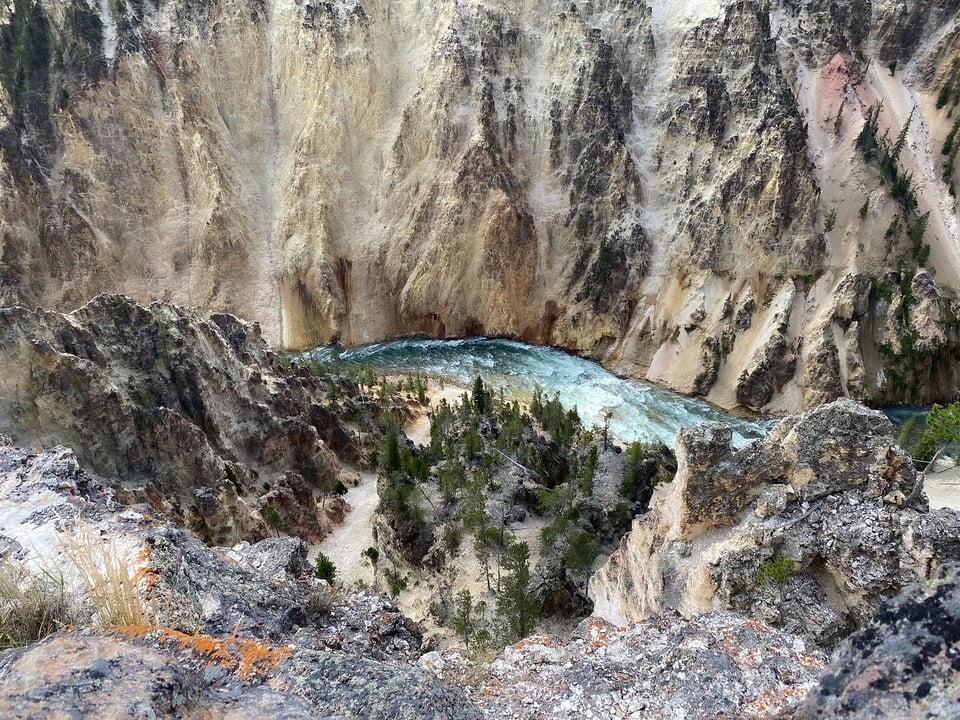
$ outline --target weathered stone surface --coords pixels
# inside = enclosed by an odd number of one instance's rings
[[[721,464],[730,454],[732,432],[728,427],[699,423],[679,431],[676,447],[678,476],[686,479],[686,486],[680,491],[683,495],[680,523],[692,529],[707,524],[722,524],[728,521],[749,502],[749,492],[738,492],[750,480],[721,471]]]
[[[333,654],[326,652],[305,651],[295,655],[286,674],[289,692],[308,699],[312,706],[337,717],[378,720],[418,720],[422,718],[436,720],[479,720],[481,713],[467,698],[463,691],[446,684],[415,668],[377,663],[361,658]]]
[[[0,316],[0,339],[6,350],[0,362],[0,423],[20,445],[66,444],[78,448],[80,462],[100,479],[116,487],[124,502],[148,502],[176,517],[209,542],[223,544],[267,535],[259,510],[271,504],[281,513],[284,528],[309,539],[321,537],[327,524],[313,497],[334,485],[339,464],[326,439],[350,460],[358,453],[338,418],[328,410],[328,382],[304,375],[287,376],[261,338],[258,327],[221,314],[208,322],[191,312],[158,302],[147,309],[121,296],[105,294],[69,315],[12,307]]]
[[[960,675],[960,588],[957,565],[949,565],[925,582],[912,587],[883,605],[867,625],[842,642],[825,674],[792,717],[798,720],[818,718],[941,718],[956,717],[960,712],[960,697],[957,692]]]
[[[796,706],[817,678],[826,660],[817,650],[807,650],[800,639],[729,613],[706,613],[687,620],[669,610],[624,629],[594,618],[584,621],[567,643],[550,637],[532,637],[504,651],[502,655],[482,668],[471,693],[489,720],[583,717],[624,718],[771,718]]]
[[[736,398],[741,405],[758,411],[767,405],[776,393],[780,392],[785,384],[793,378],[797,364],[797,357],[788,338],[786,325],[782,325],[757,354],[757,363],[754,367],[746,369],[738,379],[736,390]]]
[[[376,662],[362,657],[253,642],[235,638],[216,639],[157,630],[131,628],[120,631],[63,631],[40,643],[0,655],[0,710],[5,718],[38,718],[62,716],[148,717],[268,718],[272,720],[299,720],[327,718],[463,720],[482,717],[462,691],[408,666]]]
[[[301,349],[337,338],[350,345],[418,332],[438,336],[496,334],[562,346],[604,361],[618,371],[707,395],[723,405],[795,407],[809,384],[808,404],[849,393],[848,362],[834,363],[829,347],[798,353],[801,338],[819,338],[834,298],[850,272],[876,277],[918,265],[909,241],[884,237],[898,207],[853,147],[867,105],[886,99],[892,139],[914,105],[919,108],[901,158],[915,173],[921,212],[931,211],[926,241],[942,295],[960,289],[960,259],[952,245],[955,211],[939,172],[941,144],[952,122],[931,100],[951,74],[958,18],[954,3],[790,0],[769,7],[763,2],[540,1],[515,8],[493,0],[341,3],[224,2],[67,7],[65,0],[41,0],[35,12],[39,55],[23,70],[26,88],[6,87],[0,188],[0,303],[72,308],[101,291],[122,291],[144,303],[158,298],[258,320],[270,341]],[[954,396],[960,377],[926,348],[935,378],[927,400]],[[859,383],[856,394],[879,403],[920,386]],[[870,379],[889,361],[876,356],[877,342],[869,330],[858,341]],[[795,286],[799,301],[784,309],[767,304],[771,297]],[[944,316],[941,328],[954,355],[960,341]],[[824,216],[840,212],[835,230],[824,232]],[[786,338],[774,318],[786,308]],[[902,63],[888,81],[887,63]]]
[[[3,556],[36,573],[46,572],[63,577],[74,616],[86,626],[98,601],[62,550],[92,537],[101,552],[116,553],[123,575],[131,581],[146,624],[111,628],[80,627],[58,633],[35,645],[0,653],[0,717],[44,718],[60,716],[262,718],[479,718],[479,712],[463,693],[410,666],[421,653],[419,630],[388,601],[374,594],[344,594],[314,579],[303,542],[293,538],[275,538],[228,548],[212,548],[143,507],[128,508],[113,501],[110,492],[79,469],[72,452],[62,447],[36,453],[0,446],[0,534],[17,542],[3,549]]]
[[[735,452],[717,440],[717,428],[699,425],[681,432],[677,444],[679,467],[674,483],[647,516],[638,519],[606,566],[591,579],[590,590],[597,614],[619,623],[636,621],[666,606],[688,614],[711,609],[733,609],[803,636],[828,647],[869,618],[884,599],[918,579],[925,579],[946,561],[960,558],[960,515],[949,509],[930,512],[911,458],[893,443],[891,423],[880,413],[843,399],[800,417],[784,419],[766,437]]]
[[[478,666],[455,653],[422,653],[418,628],[377,594],[340,592],[313,578],[302,541],[280,537],[227,548],[210,548],[144,506],[127,507],[112,501],[111,492],[81,470],[68,448],[28,451],[3,445],[0,458],[0,558],[18,563],[32,572],[62,573],[79,624],[30,646],[0,652],[0,716],[14,718],[75,716],[298,720],[329,718],[435,719],[605,717],[769,718],[789,716],[806,697],[797,718],[842,716],[852,708],[856,717],[917,717],[928,708],[949,717],[957,700],[935,683],[956,675],[956,567],[881,609],[874,621],[845,644],[829,675],[808,695],[827,659],[796,636],[728,612],[698,613],[688,619],[667,610],[625,629],[591,617],[567,640],[531,637]],[[93,597],[59,550],[85,534],[120,560],[143,605],[145,625],[91,628]],[[886,567],[878,574],[867,533],[875,529],[848,506],[858,489],[820,497],[843,505],[829,523],[809,531],[817,534],[836,522],[849,522],[855,529],[836,531],[830,542],[842,542],[848,559],[875,594],[889,579]],[[833,600],[815,580],[827,569],[827,559],[793,575],[770,608],[827,626]],[[960,552],[957,526],[930,512],[908,525],[910,552],[933,568],[944,555]],[[753,512],[766,516],[791,513],[788,485],[771,484],[761,488]],[[744,555],[719,555],[724,572],[712,580],[733,582],[756,570],[749,547]],[[850,430],[858,423],[834,416],[829,425]],[[814,512],[829,512],[824,504],[807,507],[795,525]],[[772,597],[768,593],[748,608],[756,615]],[[697,537],[677,557],[697,551]],[[786,435],[805,423],[787,424]],[[711,452],[692,453],[702,462]]]
[[[61,633],[39,644],[0,655],[0,676],[2,683],[0,694],[0,712],[7,718],[32,718],[66,716],[80,712],[101,717],[135,717],[182,716],[198,713],[212,700],[211,694],[204,689],[202,676],[155,650],[108,636],[85,633]]]

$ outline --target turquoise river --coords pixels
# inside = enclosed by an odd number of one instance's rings
[[[446,341],[415,339],[398,340],[345,350],[336,346],[321,347],[310,353],[322,362],[336,364],[345,369],[353,365],[368,365],[380,374],[421,373],[429,377],[468,387],[479,374],[492,389],[501,388],[510,395],[529,398],[538,385],[548,395],[557,394],[565,407],[576,407],[585,426],[602,425],[606,414],[610,412],[610,429],[613,436],[624,442],[639,440],[647,442],[660,441],[672,447],[677,430],[698,422],[720,422],[733,428],[734,444],[739,446],[764,434],[762,424],[736,418],[703,402],[642,382],[619,378],[594,363],[551,348],[532,346],[511,340],[472,338]]]

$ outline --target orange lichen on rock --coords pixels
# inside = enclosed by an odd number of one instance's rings
[[[775,690],[766,690],[755,700],[742,706],[740,710],[742,718],[770,718],[778,715],[788,708],[797,705],[806,695],[809,689],[802,687],[788,687]]]
[[[129,626],[114,628],[115,632],[130,638],[145,639],[153,635],[159,644],[172,645],[194,652],[207,658],[210,665],[216,665],[236,674],[243,681],[249,680],[255,676],[267,674],[276,669],[280,662],[292,656],[289,647],[272,648],[266,644],[247,638],[214,638],[202,635],[190,635],[168,628],[149,626]]]
[[[524,638],[511,647],[515,650],[523,650],[530,647],[539,646],[545,647],[553,649],[559,647],[557,640],[549,636],[539,635],[535,635]]]
[[[159,579],[159,575],[153,567],[151,563],[152,557],[152,551],[149,545],[144,544],[141,548],[137,558],[137,571],[134,577],[134,584],[138,585],[143,581],[146,591],[151,592]]]
[[[810,654],[799,652],[796,656],[802,666],[809,669],[820,669],[824,667],[824,662],[815,656]]]
[[[586,652],[591,653],[595,652],[599,649],[608,645],[608,639],[611,634],[622,632],[622,628],[614,627],[598,618],[591,618],[586,629]]]

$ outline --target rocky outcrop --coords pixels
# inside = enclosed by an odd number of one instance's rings
[[[144,506],[127,507],[112,501],[109,491],[79,469],[65,447],[37,452],[3,446],[0,459],[0,561],[14,563],[32,573],[54,572],[64,579],[76,624],[26,647],[0,652],[0,713],[5,717],[49,717],[59,715],[199,715],[221,718],[449,718],[562,717],[574,710],[602,712],[605,717],[627,717],[645,708],[685,707],[690,717],[708,717],[720,712],[758,718],[795,705],[825,662],[820,653],[805,651],[801,640],[730,614],[710,614],[689,622],[670,612],[631,629],[617,628],[593,618],[568,641],[535,637],[506,650],[499,658],[478,668],[455,653],[423,652],[418,628],[381,597],[365,593],[344,593],[312,578],[303,542],[289,537],[226,548],[210,548]],[[91,552],[123,548],[119,573],[131,580],[132,599],[141,605],[144,624],[114,627],[89,621],[100,601],[58,549],[87,531],[95,540]]]
[[[23,648],[0,651],[0,715],[7,717],[50,717],[58,715],[206,715],[217,718],[442,718],[561,717],[573,708],[608,708],[605,716],[624,717],[642,707],[682,705],[694,713],[742,710],[761,718],[793,705],[815,678],[825,659],[794,638],[729,614],[713,614],[689,623],[672,612],[626,631],[592,619],[567,643],[542,638],[525,641],[479,669],[456,654],[423,653],[419,629],[384,598],[366,593],[344,593],[314,579],[302,541],[279,537],[229,548],[211,548],[147,509],[114,503],[109,491],[79,469],[67,448],[36,451],[4,446],[0,451],[0,560],[44,578],[44,572],[63,578],[73,626]],[[114,576],[143,614],[140,624],[111,627],[96,610],[104,599],[78,575],[75,563],[63,551],[85,536],[93,539],[88,552],[108,552],[119,562]],[[475,703],[454,682],[468,684]],[[709,687],[707,705],[694,704]]]
[[[36,453],[7,446],[0,448],[0,535],[5,541],[0,558],[35,575],[60,578],[75,628],[61,631],[36,644],[0,653],[0,715],[7,717],[49,717],[61,715],[172,716],[295,718],[480,718],[480,713],[461,691],[409,666],[421,654],[419,630],[388,601],[370,594],[345,595],[314,579],[303,542],[292,537],[212,549],[143,506],[127,507],[114,502],[109,491],[79,469],[69,450],[61,447]],[[140,624],[113,627],[102,606],[123,593],[141,612]],[[98,585],[80,570],[83,559],[113,563],[109,586]],[[70,550],[79,547],[85,552],[78,562]]]
[[[669,610],[625,629],[596,618],[585,620],[566,643],[550,637],[534,637],[504,651],[502,655],[482,668],[478,680],[477,702],[489,720],[578,717],[631,718],[772,718],[797,706],[821,672],[825,658],[819,651],[806,649],[801,640],[730,613],[708,613],[686,620]]]
[[[796,633],[828,647],[870,618],[883,600],[914,581],[929,578],[946,561],[960,557],[960,515],[949,509],[928,512],[922,484],[909,456],[893,443],[891,423],[882,415],[844,399],[805,415],[784,420],[765,437],[734,453],[729,446],[729,429],[703,424],[680,431],[677,442],[678,471],[675,480],[648,515],[634,521],[633,529],[589,586],[597,614],[619,623],[636,621],[662,608],[675,608],[686,614],[715,609],[732,609]]]
[[[878,373],[912,374],[904,353],[878,357],[883,342],[862,322],[844,339],[824,314],[849,272],[880,278],[902,268],[935,270],[940,296],[953,298],[960,286],[956,209],[938,169],[952,120],[932,102],[949,76],[958,48],[957,9],[949,2],[831,4],[822,0],[656,3],[613,0],[579,3],[544,1],[516,7],[491,0],[408,4],[371,0],[338,3],[242,2],[100,5],[82,0],[32,0],[0,10],[0,95],[4,105],[0,170],[0,304],[73,308],[101,291],[123,292],[144,303],[160,299],[258,320],[270,342],[298,349],[337,339],[349,345],[418,332],[434,336],[503,335],[569,348],[622,372],[707,396],[714,403],[785,410],[846,395],[876,401],[950,399],[960,383],[943,358],[960,343],[945,314],[941,350],[921,353],[936,381],[928,386],[875,382]],[[916,242],[885,234],[900,209],[853,146],[867,109],[877,98],[886,100],[889,137],[895,137],[917,105],[902,163],[917,185],[917,217],[930,210],[929,227]],[[888,82],[887,65],[897,59],[901,69]]]
[[[315,378],[304,372],[286,373],[261,338],[258,327],[221,314],[206,321],[194,313],[161,303],[145,308],[120,295],[103,295],[69,315],[17,307],[0,311],[0,425],[22,446],[40,446],[60,443],[78,447],[80,464],[101,480],[115,487],[124,502],[147,502],[175,517],[207,541],[220,544],[264,537],[268,532],[260,513],[265,506],[276,508],[281,528],[309,539],[321,536],[329,525],[316,499],[336,484],[340,456],[353,461],[359,454],[349,433],[333,412],[330,386],[344,380]],[[350,397],[349,387],[335,395]]]
[[[815,718],[922,718],[955,716],[958,710],[957,683],[960,678],[960,623],[960,588],[957,581],[958,566],[952,564],[924,583],[919,584],[884,604],[868,624],[843,642],[823,677],[807,696],[801,707],[791,716],[797,720],[811,720]]]
[[[111,491],[81,470],[69,449],[27,450],[13,447],[0,435],[0,564],[38,582],[66,627],[30,645],[0,651],[0,713],[3,717],[106,716],[182,716],[300,720],[328,718],[489,718],[635,717],[744,718],[855,716],[919,717],[921,712],[951,713],[948,679],[956,677],[957,586],[954,566],[881,608],[873,621],[843,644],[828,673],[817,681],[827,658],[795,636],[730,612],[707,612],[688,619],[668,609],[628,628],[589,618],[567,639],[533,636],[478,664],[455,652],[424,652],[419,629],[384,598],[364,592],[344,592],[314,578],[303,542],[287,537],[220,548],[207,546],[147,506],[117,504]],[[123,594],[140,615],[136,623],[114,624],[103,603]],[[111,570],[111,593],[80,568],[84,558]],[[693,446],[684,461],[688,467],[721,449],[718,441]],[[5,597],[0,618],[0,640],[5,637],[10,598]],[[840,434],[862,431],[852,418],[845,425],[834,416]],[[819,457],[828,475],[840,460],[829,452]],[[955,532],[937,542],[957,544]]]
[[[838,286],[836,294],[822,314],[815,333],[804,339],[808,361],[803,372],[803,400],[806,405],[813,406],[845,395],[857,400],[884,405],[904,401],[928,405],[938,398],[947,398],[960,380],[960,370],[954,360],[960,340],[960,322],[957,318],[958,304],[943,295],[930,272],[920,269],[914,273],[895,272],[880,278],[854,274],[847,275]]]
[[[236,719],[255,717],[279,720],[320,720],[328,717],[387,720],[431,717],[440,720],[480,719],[481,715],[460,689],[445,685],[417,670],[396,663],[388,667],[368,659],[299,647],[295,650],[231,638],[216,640],[158,630],[143,633],[82,630],[61,632],[35,645],[0,656],[0,709],[6,717],[40,718],[77,713],[110,717],[209,717]]]

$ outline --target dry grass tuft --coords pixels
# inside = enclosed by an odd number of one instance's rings
[[[150,614],[139,587],[142,574],[139,569],[139,557],[121,546],[115,538],[102,537],[88,525],[77,522],[74,534],[63,537],[62,550],[69,560],[87,591],[99,624],[107,626],[148,625]]]
[[[0,649],[22,646],[39,640],[57,630],[60,626],[71,622],[72,616],[65,589],[63,578],[50,572],[34,575],[20,563],[4,558],[0,563]]]
[[[339,598],[337,592],[331,587],[322,585],[315,589],[308,598],[304,609],[308,616],[311,617],[328,614],[338,602]]]

